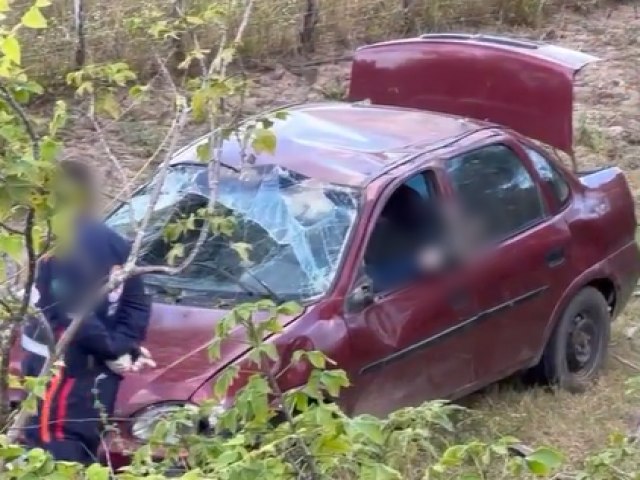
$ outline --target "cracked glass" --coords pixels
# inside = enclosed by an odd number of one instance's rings
[[[162,292],[174,291],[182,297],[214,293],[223,298],[234,298],[243,294],[276,297],[275,300],[311,298],[325,293],[334,279],[357,215],[359,190],[313,179],[276,165],[248,167],[240,171],[227,167],[222,168],[217,186],[215,232],[209,234],[193,263],[177,275],[150,274],[144,279],[148,286]],[[149,265],[166,265],[166,258],[173,244],[166,240],[165,229],[196,213],[208,204],[209,190],[206,166],[198,164],[183,164],[170,167],[143,243],[141,263]],[[110,226],[130,239],[134,233],[131,223],[131,209],[137,222],[144,216],[156,179],[136,192],[131,201],[120,206],[106,221]],[[195,244],[199,231],[197,224],[194,229],[181,233],[176,242],[183,245],[186,255]]]

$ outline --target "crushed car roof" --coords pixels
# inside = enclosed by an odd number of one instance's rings
[[[480,123],[458,117],[436,113],[396,107],[334,102],[330,103],[308,104],[287,108],[288,114],[284,120],[276,120],[273,127],[277,142],[275,155],[261,154],[256,159],[257,165],[276,164],[316,179],[333,183],[356,186],[366,183],[367,179],[383,171],[389,164],[402,159],[422,148],[459,136],[477,129]],[[221,159],[223,163],[238,167],[240,160],[240,147],[236,139],[225,142]],[[197,161],[196,145],[207,140],[202,139],[178,152],[173,164]]]

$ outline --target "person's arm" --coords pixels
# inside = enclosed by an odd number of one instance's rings
[[[51,259],[47,258],[41,258],[37,263],[36,268],[34,285],[39,297],[35,305],[41,312],[49,324],[51,329],[54,334],[62,330],[67,327],[70,321],[61,308],[60,302],[51,288],[52,281],[51,264]]]
[[[150,309],[149,301],[144,293],[144,288],[140,278],[135,277],[126,281],[117,311],[113,330],[107,330],[106,326],[94,314],[84,321],[74,340],[80,346],[86,351],[105,361],[113,360],[128,353],[136,357],[145,335]]]
[[[139,351],[140,344],[144,341],[149,320],[151,306],[149,299],[145,292],[142,278],[138,276],[127,279],[124,283],[122,293],[119,299],[112,329],[107,330],[106,326],[95,316],[86,319],[75,340],[84,350],[106,361],[113,360],[125,354],[131,354],[135,358]],[[121,264],[125,263],[129,254],[129,246],[125,240],[113,233],[110,246],[115,259]]]

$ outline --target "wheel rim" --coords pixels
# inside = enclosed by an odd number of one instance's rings
[[[591,316],[586,313],[580,313],[573,319],[567,340],[567,366],[571,374],[583,377],[589,376],[595,368],[599,354],[602,333],[596,321]]]

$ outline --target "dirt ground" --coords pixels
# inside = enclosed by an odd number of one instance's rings
[[[579,164],[584,167],[599,164],[616,164],[624,169],[636,193],[636,200],[640,203],[640,19],[635,18],[631,5],[622,5],[613,10],[609,19],[603,10],[586,17],[569,13],[554,19],[540,31],[521,30],[516,33],[550,41],[597,55],[603,60],[589,67],[580,76],[576,94],[577,108],[575,123]],[[486,420],[503,433],[516,436],[529,443],[554,445],[563,450],[573,462],[579,462],[587,454],[605,443],[609,432],[627,429],[636,410],[640,414],[640,406],[625,397],[625,379],[640,373],[611,357],[608,373],[588,393],[581,395],[554,393],[541,389],[521,389],[508,382],[471,398],[471,406],[485,413]],[[294,69],[276,65],[253,76],[254,86],[247,105],[249,111],[297,102],[341,97],[350,71],[348,62]],[[109,130],[113,151],[122,158],[126,168],[136,170],[158,140],[163,120],[161,104],[152,112],[137,115],[130,121]],[[613,355],[640,366],[640,333],[635,341],[626,339],[623,331],[635,322],[640,322],[640,301],[635,301],[616,325],[612,348]],[[87,125],[78,122],[67,139],[67,156],[84,158],[101,168],[107,163]],[[106,171],[112,185],[118,182],[112,171]]]

